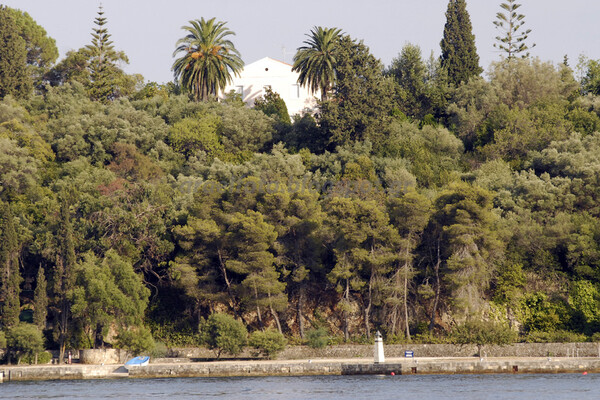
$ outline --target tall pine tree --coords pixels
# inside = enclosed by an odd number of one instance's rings
[[[499,6],[507,13],[498,12],[494,24],[499,31],[503,34],[496,37],[497,43],[493,46],[506,53],[508,60],[519,54],[524,58],[528,57],[530,53],[524,53],[529,49],[535,47],[534,43],[530,48],[525,42],[532,29],[529,29],[519,32],[525,23],[523,14],[516,12],[522,5],[514,2],[516,0],[508,0]]]
[[[479,65],[479,57],[476,50],[475,37],[472,31],[472,26],[469,15],[466,9],[466,0],[450,0],[446,14],[447,21],[445,25],[443,38],[441,42],[441,51],[442,49],[441,61],[442,67],[447,71],[449,83],[457,86],[462,82],[466,82],[472,77],[480,74],[484,71]]]
[[[91,81],[88,88],[90,97],[95,100],[102,101],[110,101],[122,95],[122,85],[126,85],[127,77],[118,65],[119,62],[129,62],[124,52],[119,52],[114,49],[113,43],[110,39],[111,36],[105,26],[108,23],[101,5],[95,21],[96,28],[93,29],[92,38],[92,44],[86,46],[85,51],[90,58],[89,65],[90,77]]]

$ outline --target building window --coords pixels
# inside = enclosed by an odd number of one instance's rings
[[[290,98],[296,99],[300,98],[300,85],[298,84],[292,84],[290,87]]]
[[[238,94],[243,97],[244,89],[244,87],[242,86],[236,86],[235,89],[236,94]]]

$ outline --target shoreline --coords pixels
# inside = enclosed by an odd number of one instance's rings
[[[514,374],[545,373],[600,373],[600,358],[585,357],[488,357],[484,358],[470,357],[418,357],[414,358],[389,358],[383,363],[375,364],[372,358],[343,359],[279,360],[188,362],[167,363],[163,362],[151,363],[147,366],[125,369],[122,364],[96,365],[88,364],[17,366],[0,366],[0,373],[4,378],[4,382],[42,381],[47,380],[116,379],[143,378],[217,377],[302,376],[335,375],[397,375],[476,374],[495,374],[510,373]]]

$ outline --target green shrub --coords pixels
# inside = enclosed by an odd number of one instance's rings
[[[247,341],[247,330],[243,323],[226,314],[216,313],[210,315],[207,321],[201,321],[200,326],[200,334],[202,342],[210,349],[215,351],[218,360],[222,353],[227,353],[235,356],[241,353]]]
[[[385,344],[390,344],[388,345],[397,344],[404,344],[408,342],[406,336],[402,333],[398,333],[400,334],[394,335],[394,334],[386,336],[385,340]]]
[[[163,342],[169,347],[189,347],[198,346],[200,343],[200,339],[198,334],[195,329],[185,324],[178,324],[168,321],[162,321],[159,323],[150,321],[150,327],[154,338]]]
[[[531,331],[524,337],[524,341],[527,343],[551,343],[550,334],[551,333],[534,330],[535,331]]]
[[[308,330],[306,334],[307,344],[310,347],[316,349],[325,348],[328,344],[329,340],[328,335],[329,337],[327,330],[322,327],[321,328]]]
[[[553,343],[578,343],[587,341],[587,336],[581,333],[572,332],[570,331],[560,330],[551,333],[551,338]]]
[[[482,348],[486,345],[490,344],[501,345],[506,345],[515,342],[517,337],[516,332],[512,331],[507,325],[496,323],[490,321],[472,320],[454,327],[451,336],[452,341],[457,344],[475,344],[478,348],[478,355],[481,355]]]
[[[438,336],[428,331],[422,333],[418,333],[412,336],[412,342],[416,344],[445,344],[450,342],[449,338],[442,336]]]
[[[155,341],[155,345],[154,349],[150,352],[151,357],[156,358],[163,358],[167,356],[169,351],[167,346],[163,343],[159,341]]]
[[[118,333],[117,338],[116,347],[127,350],[135,355],[139,355],[143,353],[151,353],[155,348],[155,342],[149,329],[145,327],[136,327],[124,330],[123,330]]]
[[[249,345],[257,350],[259,354],[262,353],[267,358],[271,359],[278,353],[284,350],[287,343],[287,341],[282,333],[274,330],[269,330],[265,331],[256,331],[251,334],[249,341]]]
[[[9,330],[6,338],[9,357],[16,356],[17,364],[26,356],[30,356],[29,360],[34,359],[36,354],[38,354],[44,350],[44,339],[41,331],[36,325],[25,323],[20,323]]]
[[[52,358],[52,354],[51,353],[47,351],[43,351],[37,355],[37,364],[49,364]],[[24,362],[30,364],[36,364],[36,362],[35,355],[27,355],[22,358],[23,363]]]
[[[582,334],[569,331],[560,330],[552,332],[534,331],[529,332],[525,338],[525,342],[530,343],[564,343],[583,342],[587,341],[587,337]]]

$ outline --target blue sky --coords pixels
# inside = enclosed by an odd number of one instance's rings
[[[177,40],[185,34],[180,28],[193,19],[217,17],[237,34],[232,39],[247,64],[266,56],[290,62],[297,47],[301,46],[306,34],[314,26],[338,27],[353,37],[364,40],[374,55],[388,65],[407,42],[421,46],[425,58],[433,52],[438,57],[448,0],[361,0],[308,0],[298,1],[276,0],[169,0],[102,0],[114,46],[128,55],[130,64],[124,68],[130,73],[140,73],[148,80],[161,83],[172,80],[172,54]],[[568,55],[573,67],[581,54],[594,59],[600,59],[600,2],[587,0],[572,0],[568,2],[553,0],[520,0],[522,13],[526,15],[526,28],[533,29],[528,42],[538,44],[530,53],[545,61],[562,62],[564,54]],[[75,50],[89,43],[99,2],[92,0],[0,0],[0,3],[26,11],[56,39],[61,57],[69,50]],[[492,47],[498,34],[493,24],[501,0],[467,0],[482,66],[487,69],[492,61],[499,60],[500,54]]]

